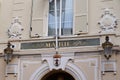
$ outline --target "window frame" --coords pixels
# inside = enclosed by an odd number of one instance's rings
[[[60,14],[59,18],[60,16],[59,21],[60,24],[55,26],[59,26],[56,28],[60,30],[57,31],[59,31],[58,35],[61,36],[69,36],[73,35],[74,28],[73,30],[74,26],[73,27],[74,24],[74,0],[72,0],[72,4],[71,2],[72,6],[71,8],[72,14],[72,18],[73,16],[72,21],[71,19],[72,23],[72,26],[69,28],[73,29],[71,30],[71,34],[66,34],[68,35],[64,34],[64,31],[62,35],[62,9],[63,11],[62,6],[62,1],[64,0],[60,0],[60,8],[59,12],[60,10],[59,14],[60,12],[59,16]],[[48,26],[47,26],[49,30],[49,11],[48,12]],[[47,31],[47,35],[48,37],[51,36],[55,36],[53,35],[49,35],[48,29]],[[50,3],[48,8],[49,9],[50,5]],[[58,19],[57,17],[56,21]],[[70,9],[65,9],[68,10]],[[69,22],[70,22],[70,21],[66,21]],[[58,22],[57,21],[57,23],[58,23]]]
[[[44,8],[42,12],[43,12],[43,16],[40,17],[39,20],[40,19],[44,20],[40,23],[44,24],[42,26],[38,25],[37,25],[37,27],[36,26],[35,28],[33,25],[32,27],[32,20],[33,22],[35,18],[34,17],[32,14],[34,13],[32,13],[34,9],[34,8],[31,7],[31,14],[30,29],[30,37],[33,38],[37,38],[41,37],[48,38],[46,37],[51,38],[55,37],[53,36],[48,36],[48,24],[49,10],[49,0],[44,0],[44,4],[39,4],[45,6],[42,8]],[[73,2],[72,5],[73,3],[72,7],[73,11],[73,19],[72,30],[72,34],[68,35],[60,35],[58,36],[65,37],[70,37],[71,35],[71,37],[75,36],[76,31],[75,30],[76,26],[75,22],[77,22],[75,20],[76,16],[80,16],[83,14],[79,15],[81,14],[76,14],[76,0],[71,1]],[[86,12],[87,18],[87,23],[89,18],[88,15],[88,6],[89,6],[88,2],[89,4],[88,0],[87,1],[87,14]],[[89,27],[87,24],[86,28],[87,28],[86,32],[82,32],[79,34],[84,34],[88,33],[88,27]],[[42,29],[42,32],[39,32],[41,31],[37,29],[39,28],[37,28],[38,27],[43,27],[41,28],[40,29]],[[40,36],[37,36],[33,34],[40,34]],[[61,33],[61,28],[59,32]],[[38,17],[37,19],[35,20],[38,20]],[[78,28],[79,30],[79,25]],[[79,0],[81,1],[83,0]]]

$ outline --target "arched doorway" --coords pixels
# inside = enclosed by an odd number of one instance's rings
[[[71,63],[67,63],[67,66],[66,64],[65,69],[60,68],[62,69],[55,69],[57,70],[54,69],[51,71],[48,65],[47,63],[46,65],[46,63],[40,66],[32,75],[29,80],[56,80],[58,79],[53,79],[52,76],[56,77],[54,76],[57,75],[61,74],[67,76],[67,80],[68,80],[68,77],[70,77],[70,80],[73,80],[71,79],[76,80],[87,80],[85,75],[84,74],[80,69],[80,68],[77,67],[77,66],[70,62]],[[62,80],[66,80],[66,76],[65,79]],[[52,79],[47,79],[50,78]]]
[[[73,77],[73,76],[66,72],[61,70],[53,70],[51,71],[45,75],[43,77],[41,80],[75,80]]]

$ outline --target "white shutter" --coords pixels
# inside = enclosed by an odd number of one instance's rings
[[[32,13],[32,17],[31,30],[31,37],[39,37],[43,35],[43,20],[44,6],[44,1],[46,0],[33,0],[33,4]]]
[[[74,23],[75,29],[74,27],[75,34],[83,33],[87,33],[88,31],[88,0],[75,0],[75,25]]]

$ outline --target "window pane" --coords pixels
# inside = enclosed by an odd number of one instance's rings
[[[55,34],[55,7],[54,0],[52,0],[49,4],[49,13],[48,26],[48,36],[54,36]],[[57,7],[56,5],[57,9],[57,24],[58,26],[60,23],[59,24],[60,20],[60,0],[56,0],[57,2]],[[58,30],[58,34],[59,32],[59,27],[57,26]]]
[[[54,0],[51,0],[49,3],[49,12],[48,25],[48,36],[55,35],[55,16],[54,9],[55,5],[54,4]]]
[[[55,24],[49,24],[48,29],[48,36],[52,36],[55,35]]]
[[[54,10],[54,5],[55,7],[54,3],[54,0],[51,0],[49,3],[49,11]]]
[[[73,22],[73,2],[72,1],[74,0],[56,0],[57,2],[57,7],[56,5],[57,9],[57,26],[55,26],[55,7],[54,0],[52,0],[49,4],[49,12],[48,27],[48,35],[51,36],[55,35],[55,27],[59,28],[58,29],[58,34],[60,29],[61,30],[61,34],[58,35],[71,35],[72,34]],[[61,2],[59,1],[62,1],[62,8],[60,8],[60,4]],[[60,26],[61,23],[61,28]]]
[[[72,34],[73,22],[73,4],[72,0],[63,0],[62,7],[62,24],[61,22],[62,26],[61,31],[62,29],[61,33],[62,31],[62,35],[68,35]]]

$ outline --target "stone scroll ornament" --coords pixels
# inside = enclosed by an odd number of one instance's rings
[[[101,26],[99,27],[103,30],[100,32],[114,32],[117,27],[117,20],[115,16],[111,13],[110,14],[110,10],[109,9],[105,9],[104,13],[103,13],[99,22],[97,23]]]
[[[10,39],[21,39],[22,37],[22,31],[24,30],[21,24],[21,22],[20,22],[18,17],[16,17],[13,19],[13,23],[12,21],[11,25],[8,30],[8,35]]]

